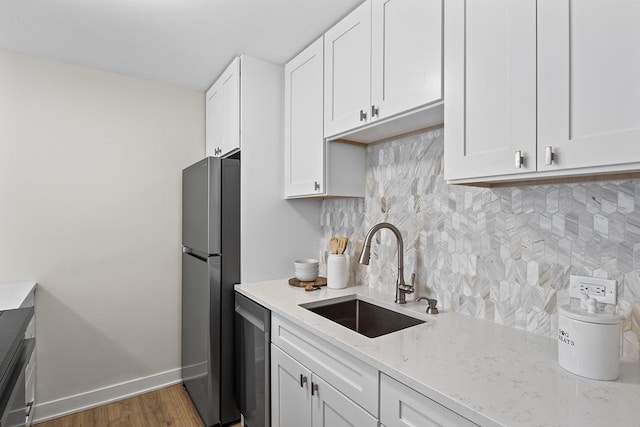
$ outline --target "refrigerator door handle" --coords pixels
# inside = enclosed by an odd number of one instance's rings
[[[183,248],[182,252],[187,255],[191,256],[202,261],[207,262],[207,258],[198,254],[194,252],[193,251],[191,248],[183,247]]]

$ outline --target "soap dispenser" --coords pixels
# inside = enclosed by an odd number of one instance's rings
[[[558,362],[562,367],[570,372],[587,378],[599,380],[615,380],[619,377],[620,357],[620,340],[621,336],[620,323],[621,319],[617,314],[604,312],[598,308],[598,302],[605,304],[612,299],[602,298],[603,292],[608,291],[605,285],[592,285],[593,278],[578,278],[589,279],[588,284],[582,283],[575,276],[571,276],[572,285],[576,292],[571,292],[571,296],[578,296],[580,300],[579,307],[572,307],[570,303],[559,308],[558,329]],[[615,306],[615,281],[606,281],[614,283],[614,298],[613,303]]]

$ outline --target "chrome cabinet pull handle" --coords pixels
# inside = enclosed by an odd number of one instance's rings
[[[318,384],[312,382],[311,391],[312,397],[318,390]]]
[[[379,112],[378,108],[373,105],[371,107],[371,117],[377,117]]]
[[[523,166],[524,162],[524,158],[521,151],[516,151],[515,154],[515,167],[516,169],[520,169]]]
[[[367,115],[366,111],[364,110],[360,110],[360,121],[366,121]]]
[[[302,374],[300,374],[300,387],[304,387],[304,384],[307,383],[307,377]]]
[[[545,165],[552,165],[554,160],[555,160],[555,155],[553,151],[552,146],[546,146],[545,149]]]
[[[314,189],[315,191],[319,191],[320,189],[320,183],[319,185],[318,181],[314,181]]]

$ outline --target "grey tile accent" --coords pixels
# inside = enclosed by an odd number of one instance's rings
[[[374,239],[370,267],[359,265],[357,261],[365,234],[373,224],[383,221],[391,222],[401,230],[405,243],[405,280],[415,271],[419,294],[439,299],[440,307],[551,337],[557,329],[557,306],[568,303],[568,281],[571,274],[613,278],[619,281],[619,312],[625,316],[623,347],[625,356],[640,358],[640,180],[608,181],[549,185],[506,187],[491,189],[445,184],[443,176],[444,129],[431,131],[367,147],[366,194],[365,199],[331,199],[322,202],[320,254],[321,271],[325,271],[329,237],[343,234],[350,238],[348,252],[351,282],[378,288],[393,296],[395,292],[397,249],[392,233],[382,229]]]

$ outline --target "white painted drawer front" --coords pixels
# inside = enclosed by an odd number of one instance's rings
[[[272,314],[272,341],[298,361],[317,374],[335,388],[375,416],[378,414],[378,371],[355,357],[339,349],[325,341],[284,320],[276,314]]]
[[[472,422],[401,383],[381,373],[380,378],[380,422],[387,427],[455,427],[478,426]]]

